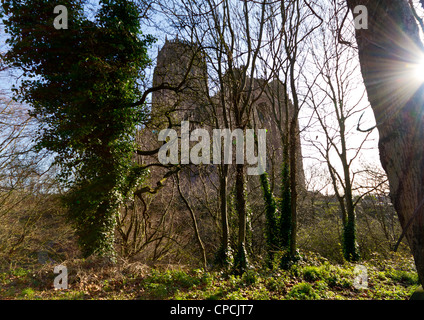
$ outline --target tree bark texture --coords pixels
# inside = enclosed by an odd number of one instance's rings
[[[228,220],[227,199],[227,195],[228,173],[228,165],[224,164],[222,170],[220,178],[220,206],[221,218],[222,234],[221,245],[227,252],[229,241],[229,229]]]
[[[356,5],[363,5],[367,7],[369,15],[368,22],[368,29],[356,29],[356,36],[362,73],[371,106],[375,116],[379,133],[379,147],[381,163],[388,176],[390,187],[391,198],[415,260],[420,281],[424,284],[424,208],[417,209],[424,198],[424,137],[423,132],[424,86],[413,78],[413,64],[418,63],[423,53],[423,44],[419,37],[419,29],[407,0],[347,0],[348,8],[353,11]]]
[[[239,230],[238,237],[238,247],[241,248],[245,246],[246,236],[246,229],[247,223],[246,210],[245,187],[244,168],[244,164],[236,164],[236,203],[238,215]]]

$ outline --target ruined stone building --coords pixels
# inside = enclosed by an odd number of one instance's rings
[[[197,45],[176,39],[167,41],[159,52],[153,78],[153,86],[161,86],[166,89],[154,91],[152,95],[151,120],[149,125],[142,133],[139,142],[145,150],[153,147],[158,147],[164,142],[159,142],[157,136],[160,130],[172,126],[176,131],[183,120],[190,121],[191,129],[198,128],[222,128],[235,129],[234,109],[232,111],[231,86],[238,83],[237,69],[233,72],[232,77],[226,73],[222,75],[217,74],[216,70],[208,70],[206,59],[202,51]],[[266,142],[267,155],[266,157],[267,171],[272,181],[275,179],[277,185],[281,169],[282,157],[282,136],[287,137],[288,127],[287,116],[291,116],[291,106],[289,102],[287,111],[284,96],[283,84],[279,80],[267,81],[260,79],[253,79],[250,89],[250,100],[247,104],[247,108],[242,116],[245,128],[262,129],[267,129]],[[298,183],[300,187],[304,188],[304,177],[300,138],[298,134],[296,156]],[[156,158],[144,159],[143,161],[157,161],[157,154]],[[280,194],[275,189],[275,195]],[[246,83],[250,83],[248,78]]]

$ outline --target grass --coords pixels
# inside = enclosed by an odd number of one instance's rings
[[[54,276],[54,265],[47,265],[29,268],[12,268],[0,270],[0,299],[63,299],[67,300],[92,299],[125,300],[129,299],[158,300],[170,299],[175,300],[353,300],[408,300],[419,284],[418,277],[410,261],[396,257],[383,261],[379,260],[364,262],[368,275],[368,289],[356,289],[354,285],[355,275],[355,265],[347,263],[340,265],[331,264],[323,259],[305,257],[302,261],[287,270],[279,270],[251,269],[241,276],[236,276],[223,272],[208,272],[201,269],[167,268],[151,268],[141,264],[129,263],[108,264],[103,262],[82,260],[67,261],[69,289],[56,291],[53,287]]]

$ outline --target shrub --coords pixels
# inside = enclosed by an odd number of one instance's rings
[[[389,269],[390,270],[386,271],[386,276],[393,280],[393,281],[398,282],[404,283],[410,285],[419,285],[419,280],[418,275],[419,274],[401,270]]]
[[[329,271],[329,276],[328,274],[327,283],[332,287],[350,288],[353,284],[354,276],[353,272],[351,272],[338,268],[331,268]]]
[[[323,280],[327,277],[328,273],[328,271],[323,267],[308,266],[303,269],[303,278],[307,281],[313,282],[319,280]]]
[[[242,279],[241,279],[244,285],[246,285],[246,286],[255,284],[258,280],[258,274],[253,270],[248,270],[242,275]]]
[[[302,282],[293,286],[287,296],[289,299],[302,300],[310,300],[319,299],[319,296],[314,289],[311,284]]]
[[[26,288],[22,290],[21,297],[28,299],[33,299],[35,294],[35,291],[31,288]]]

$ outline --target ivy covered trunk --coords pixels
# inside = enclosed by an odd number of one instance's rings
[[[114,233],[116,212],[119,207],[119,201],[112,196],[113,190],[113,186],[107,186],[100,180],[96,182],[83,182],[75,186],[69,191],[64,199],[68,209],[68,217],[75,228],[82,254],[85,257],[92,255],[92,254],[114,258]]]
[[[424,208],[423,204],[424,194],[424,90],[422,82],[413,79],[414,68],[422,61],[424,50],[418,25],[408,1],[404,0],[392,0],[388,1],[372,0],[347,0],[347,4],[352,12],[357,5],[365,5],[368,11],[368,29],[356,29],[356,36],[362,73],[371,106],[375,116],[379,133],[379,147],[381,163],[387,174],[390,185],[390,195],[414,258],[421,283],[424,283]]]
[[[292,193],[290,169],[290,164],[289,149],[286,144],[283,150],[283,158],[281,178],[281,198],[279,208],[280,208],[279,225],[279,243],[282,254],[280,265],[282,268],[287,269],[292,264],[294,256],[295,247],[295,243],[293,243],[293,238],[295,238],[294,222],[292,203],[293,205],[292,197]]]
[[[344,225],[343,230],[343,251],[344,257],[347,261],[351,262],[355,262],[359,260],[360,256],[359,257],[359,252],[356,240],[356,225],[355,218],[351,216]]]
[[[267,261],[268,266],[272,268],[274,260],[275,254],[279,248],[278,238],[277,211],[276,203],[270,188],[267,173],[260,175],[260,179],[265,205],[265,234],[267,257]]]
[[[65,196],[70,218],[76,230],[84,257],[93,254],[113,257],[115,216],[119,207],[142,180],[144,169],[132,163],[136,148],[134,137],[138,125],[144,120],[146,112],[143,105],[133,103],[141,97],[138,82],[141,72],[150,62],[147,55],[147,48],[153,41],[152,37],[142,35],[139,20],[140,15],[139,8],[132,1],[100,0],[95,19],[89,20],[84,13],[83,1],[65,0],[59,3],[67,8],[69,21],[69,30],[55,29],[54,24],[56,3],[48,0],[35,0],[27,1],[5,0],[1,5],[3,21],[9,37],[9,50],[4,57],[4,61],[8,66],[26,69],[26,79],[15,92],[21,101],[31,105],[31,115],[37,118],[40,124],[35,138],[38,143],[37,148],[51,151],[55,156],[55,162],[60,168],[60,180],[69,193]]]

